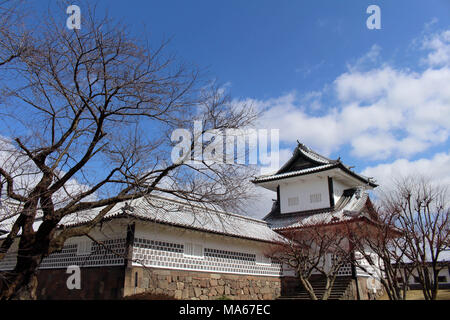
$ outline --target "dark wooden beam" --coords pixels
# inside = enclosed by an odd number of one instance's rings
[[[125,248],[125,259],[124,264],[125,270],[127,267],[132,265],[132,258],[134,242],[135,227],[135,223],[134,222],[127,225],[126,245]]]
[[[333,208],[335,207],[334,196],[333,185],[333,181],[331,177],[328,177],[328,187],[329,195],[330,207]]]

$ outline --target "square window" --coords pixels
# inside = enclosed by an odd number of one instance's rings
[[[317,194],[311,194],[310,197],[310,203],[317,203],[322,201],[321,196],[321,194],[319,193]]]
[[[297,206],[299,203],[299,197],[289,197],[288,200],[288,206]]]

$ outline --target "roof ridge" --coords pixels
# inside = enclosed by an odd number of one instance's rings
[[[325,163],[325,164],[309,168],[301,169],[295,171],[291,171],[283,173],[268,175],[262,175],[258,177],[257,177],[252,181],[259,182],[257,181],[262,181],[265,179],[271,179],[277,177],[289,177],[290,175],[294,175],[303,172],[309,172],[309,171],[313,172],[324,168],[331,167],[335,165],[335,163]]]
[[[297,141],[298,143],[297,149],[299,150],[308,157],[309,157],[316,161],[330,163],[331,163],[337,160],[334,160],[330,159],[318,153],[310,148],[304,144]]]
[[[194,207],[204,211],[212,211],[219,214],[230,216],[262,224],[267,225],[267,224],[268,223],[263,220],[234,213],[222,210],[206,208],[196,204],[185,203],[179,200],[175,199],[171,199],[163,196],[157,195],[150,195],[150,197],[158,198],[160,200],[172,203],[178,203],[182,205]]]

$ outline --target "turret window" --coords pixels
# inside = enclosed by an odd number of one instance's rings
[[[288,199],[288,206],[297,206],[299,203],[299,198],[297,197],[291,197],[289,198]]]
[[[322,201],[321,196],[321,194],[319,193],[317,194],[311,194],[310,197],[310,203],[317,203]]]

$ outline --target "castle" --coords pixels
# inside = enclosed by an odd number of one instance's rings
[[[307,223],[324,222],[328,224],[370,220],[373,213],[367,191],[377,186],[373,180],[356,173],[338,159],[333,161],[299,143],[290,160],[274,174],[257,177],[252,183],[276,192],[277,197],[270,212],[261,220],[218,210],[206,208],[158,196],[138,199],[117,205],[88,236],[68,239],[62,250],[50,255],[43,260],[38,273],[39,286],[37,294],[39,299],[119,299],[123,297],[148,291],[152,293],[169,295],[179,299],[215,299],[225,296],[237,299],[274,299],[290,293],[298,282],[293,272],[278,262],[266,257],[267,248],[281,239],[284,231],[298,228]],[[366,299],[369,292],[381,290],[375,271],[370,273],[370,265],[363,269],[349,263],[340,269],[334,298],[347,299]],[[68,288],[67,283],[69,266],[80,266],[81,278],[80,288]],[[15,243],[0,264],[0,270],[6,271],[14,269],[16,258],[14,252],[17,247]],[[74,219],[61,221],[66,229],[84,223],[96,212],[87,212]],[[8,226],[4,221],[0,227],[7,230]]]

